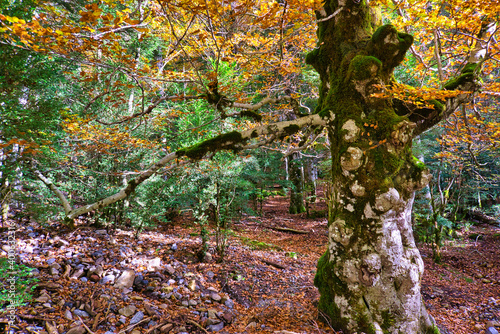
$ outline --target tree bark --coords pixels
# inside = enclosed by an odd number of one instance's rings
[[[317,14],[319,23],[318,34],[319,40],[318,47],[307,56],[307,61],[319,72],[321,81],[319,106],[317,111],[321,116],[329,119],[327,127],[332,150],[332,183],[333,193],[329,205],[329,236],[328,249],[319,261],[315,281],[320,293],[319,309],[333,327],[346,333],[399,333],[414,334],[439,332],[432,318],[426,311],[420,292],[420,283],[423,270],[423,262],[415,243],[411,226],[411,214],[414,192],[427,184],[430,176],[425,166],[411,155],[411,145],[416,123],[403,116],[390,99],[373,97],[372,93],[381,93],[393,80],[393,70],[403,59],[413,40],[412,36],[397,32],[393,26],[387,25],[377,28],[369,8],[364,1],[329,0]]]
[[[289,212],[292,214],[296,214],[305,212],[306,210],[304,198],[304,175],[303,160],[300,156],[300,152],[295,152],[291,157],[289,165],[289,178],[292,184],[292,188],[290,192],[290,199]]]

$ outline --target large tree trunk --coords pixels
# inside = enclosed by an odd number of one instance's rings
[[[370,94],[383,92],[383,87],[391,84],[393,70],[402,60],[413,39],[410,35],[399,33],[389,24],[375,30],[376,23],[371,18],[370,10],[364,1],[340,0],[329,0],[318,14],[319,26],[318,33],[319,45],[306,59],[319,72],[321,80],[319,108],[318,113],[329,120],[327,126],[332,149],[332,172],[333,194],[330,205],[328,249],[319,261],[315,283],[321,294],[319,308],[335,329],[341,329],[345,333],[402,333],[409,334],[438,332],[433,320],[427,313],[421,297],[420,284],[423,271],[423,263],[415,244],[411,226],[411,211],[415,191],[428,183],[429,175],[423,164],[412,156],[411,145],[415,123],[400,114],[390,99],[374,97]]]

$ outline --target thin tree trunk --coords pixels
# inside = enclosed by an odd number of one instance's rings
[[[292,184],[293,185],[291,190],[289,212],[293,214],[301,213],[306,211],[304,199],[304,178],[303,159],[300,158],[300,153],[298,152],[293,154],[293,158],[290,164],[290,172],[289,177]]]

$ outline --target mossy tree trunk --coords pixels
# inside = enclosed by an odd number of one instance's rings
[[[365,1],[341,0],[327,0],[323,9],[317,13],[319,23],[317,48],[306,57],[320,74],[321,82],[318,114],[326,119],[332,151],[332,180],[333,192],[329,213],[329,248],[319,261],[315,282],[321,294],[319,308],[334,328],[347,333],[404,333],[409,334],[439,332],[432,318],[426,311],[420,291],[423,262],[414,241],[411,225],[411,211],[415,191],[428,184],[429,174],[424,165],[414,158],[411,151],[412,138],[420,130],[417,120],[404,115],[406,111],[397,109],[399,104],[386,98],[376,98],[371,95],[380,92],[393,81],[393,70],[403,59],[413,40],[412,36],[398,32],[391,24],[379,27]],[[430,109],[422,111],[430,115],[439,113]]]

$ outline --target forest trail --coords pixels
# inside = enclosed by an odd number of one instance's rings
[[[288,198],[272,197],[265,202],[262,216],[243,216],[239,222],[233,224],[225,259],[222,263],[216,263],[216,256],[206,262],[199,262],[195,254],[200,246],[199,227],[185,218],[143,233],[135,240],[133,231],[119,230],[96,230],[81,224],[75,232],[57,228],[48,233],[36,223],[25,220],[17,222],[18,254],[31,266],[38,269],[40,280],[31,304],[17,309],[16,313],[21,320],[16,326],[16,333],[86,333],[204,333],[208,332],[231,333],[336,333],[318,319],[317,303],[319,295],[313,283],[316,264],[327,244],[327,218],[306,219],[305,214],[288,215]],[[443,247],[443,262],[439,265],[432,262],[432,252],[427,245],[420,244],[426,270],[423,279],[423,295],[429,311],[441,325],[456,334],[484,333],[488,326],[498,326],[500,318],[500,229],[483,224],[458,232],[458,237]],[[315,210],[325,210],[324,204],[318,204]],[[2,246],[8,237],[2,233]],[[211,236],[211,248],[216,247]],[[80,318],[85,325],[78,324]]]

